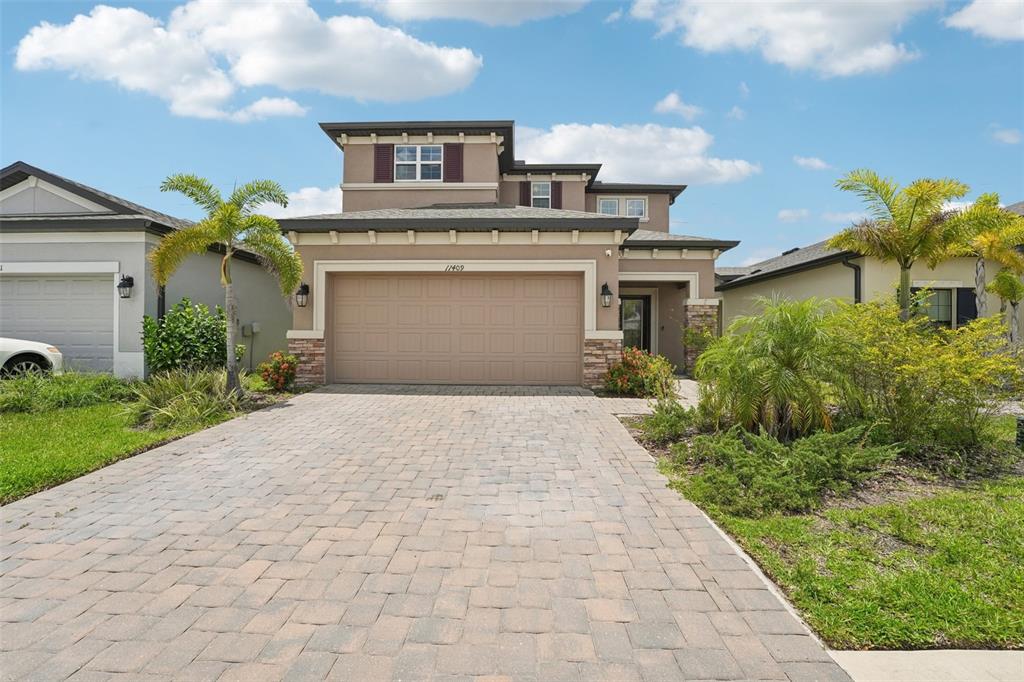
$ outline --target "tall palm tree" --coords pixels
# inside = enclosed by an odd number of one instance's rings
[[[975,291],[977,313],[979,317],[987,316],[986,283],[985,261],[991,261],[1019,275],[1024,274],[1024,254],[1019,249],[1024,243],[1024,217],[1000,208],[998,195],[994,193],[982,194],[972,205],[961,210],[951,211],[943,218],[960,237],[951,245],[948,254],[941,254],[939,261],[949,257],[966,256],[976,256]]]
[[[836,181],[837,188],[854,193],[861,197],[867,206],[869,218],[844,230],[829,240],[829,246],[875,257],[885,262],[895,261],[900,269],[899,300],[902,320],[909,319],[911,307],[910,270],[918,259],[929,260],[946,250],[954,240],[953,228],[940,219],[944,204],[951,200],[964,196],[969,188],[962,182],[952,179],[919,179],[903,187],[869,169],[857,169]]]
[[[1009,324],[1009,340],[1012,345],[1020,342],[1019,336],[1020,326],[1019,312],[1020,304],[1024,296],[1024,284],[1019,275],[1008,269],[1001,269],[988,286],[988,291],[1000,297],[1010,307]]]
[[[240,249],[254,254],[265,268],[277,278],[283,295],[287,297],[299,285],[303,269],[301,258],[282,237],[278,223],[272,218],[255,212],[261,204],[270,203],[287,206],[287,195],[278,183],[268,180],[256,180],[235,188],[226,201],[209,180],[190,174],[176,174],[168,177],[161,185],[161,191],[176,191],[182,193],[206,212],[206,217],[194,224],[168,234],[149,255],[157,283],[163,285],[190,254],[204,254],[212,244],[219,246],[223,252],[220,269],[220,280],[224,289],[227,318],[227,387],[229,391],[241,391],[235,347],[237,320],[237,299],[231,276],[231,258]]]

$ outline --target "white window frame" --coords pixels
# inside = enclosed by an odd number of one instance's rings
[[[444,150],[442,144],[396,144],[394,149],[393,172],[393,177],[395,182],[442,182],[444,173],[443,167],[444,159]],[[422,149],[425,147],[436,147],[440,149],[441,157],[439,161],[422,161]],[[399,161],[398,156],[398,149],[401,147],[412,147],[416,149],[416,161]],[[441,172],[440,177],[436,178],[422,178],[422,165],[439,165]],[[411,165],[415,166],[416,174],[416,178],[404,178],[400,179],[398,176],[398,165],[406,166]]]
[[[627,217],[636,217],[642,220],[646,220],[649,218],[648,213],[648,202],[646,197],[625,197],[623,207],[624,215]],[[643,213],[639,216],[630,216],[628,213],[630,201],[641,201],[643,206]]]
[[[610,201],[617,201],[617,211],[615,215],[626,217],[637,217],[642,222],[647,222],[650,220],[649,213],[649,201],[647,196],[628,195],[618,196],[598,196],[597,212],[601,214],[600,207],[601,200]],[[627,216],[627,201],[643,201],[644,212],[642,216]],[[602,214],[606,216],[612,214]]]
[[[598,196],[597,213],[604,215],[613,215],[618,216],[619,212],[620,200],[616,197],[602,197]],[[605,213],[602,209],[602,202],[615,202],[615,209],[614,213]]]
[[[530,203],[531,207],[537,207],[534,203],[536,199],[547,199],[548,205],[546,206],[541,206],[541,208],[552,208],[552,191],[553,187],[551,181],[531,181],[531,192]],[[547,196],[537,196],[535,192],[536,187],[541,185],[547,185],[548,189],[548,193]]]

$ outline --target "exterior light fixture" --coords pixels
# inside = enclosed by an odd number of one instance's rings
[[[602,306],[606,308],[610,307],[612,302],[613,294],[606,281],[602,286],[600,294]]]
[[[310,288],[308,284],[303,282],[300,285],[295,295],[296,304],[300,307],[305,307],[307,306]]]
[[[120,299],[126,299],[130,298],[132,289],[134,285],[134,280],[132,276],[122,275],[119,282],[116,286]]]

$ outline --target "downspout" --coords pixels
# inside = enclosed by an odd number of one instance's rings
[[[849,255],[841,261],[842,265],[853,270],[854,274],[854,303],[862,303],[862,273],[861,266],[852,262],[852,259],[857,256]]]

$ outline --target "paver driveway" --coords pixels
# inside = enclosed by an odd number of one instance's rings
[[[3,508],[0,562],[0,669],[5,677],[94,679],[120,673],[191,679],[462,679],[492,675],[524,680],[848,679],[696,509],[665,487],[662,477],[601,400],[580,391],[443,390],[336,387],[218,426]]]

